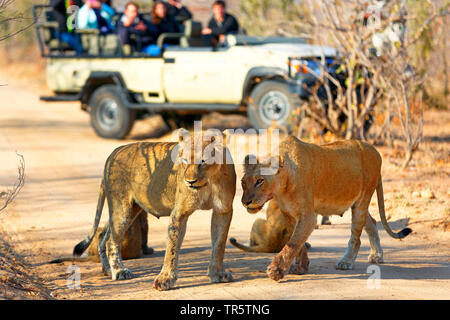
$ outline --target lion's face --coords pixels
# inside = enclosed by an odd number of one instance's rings
[[[216,174],[220,170],[222,162],[217,160],[219,159],[215,156],[221,156],[222,144],[215,143],[215,138],[211,137],[204,139],[201,137],[193,137],[195,138],[186,140],[180,139],[180,164],[183,175],[184,182],[189,189],[198,190],[208,185],[210,178]]]
[[[214,163],[212,164],[207,164],[203,158],[199,164],[193,163],[189,163],[186,158],[182,158],[182,162],[183,162],[182,166],[183,170],[184,182],[189,188],[194,189],[199,189],[207,185],[209,178],[215,174],[218,170],[218,165]]]
[[[273,158],[268,159],[268,161],[261,162],[254,157],[256,163],[250,165],[252,156],[247,156],[245,160],[244,169],[244,175],[241,181],[243,190],[243,195],[241,201],[242,203],[249,213],[253,214],[259,212],[267,201],[271,200],[279,188],[280,182],[279,177],[280,169],[282,166],[282,161],[277,160],[276,162],[277,168],[273,168],[273,174],[268,175],[266,174],[262,174],[274,164]]]

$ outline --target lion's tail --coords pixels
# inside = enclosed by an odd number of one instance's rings
[[[401,239],[405,237],[411,233],[413,229],[407,228],[403,228],[400,232],[396,233],[391,229],[387,221],[385,213],[384,200],[381,174],[378,181],[378,185],[376,189],[377,193],[377,197],[380,216],[381,217],[381,221],[387,233],[392,237],[397,239]]]
[[[232,245],[244,251],[251,252],[255,252],[270,253],[272,252],[268,252],[266,246],[260,244],[260,245],[251,246],[247,246],[240,243],[234,238],[230,238],[229,240]]]
[[[74,256],[78,257],[88,248],[92,241],[97,231],[97,230],[100,220],[105,200],[105,184],[103,179],[102,179],[98,201],[96,214],[94,224],[91,233],[87,238],[83,240],[74,247],[73,254]]]
[[[65,262],[79,262],[94,261],[94,257],[92,256],[78,257],[68,256],[64,256],[50,261],[47,263],[52,264],[53,264]]]

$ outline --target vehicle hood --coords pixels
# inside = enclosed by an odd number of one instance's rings
[[[284,55],[288,57],[298,58],[319,57],[323,55],[327,57],[337,56],[337,52],[335,48],[325,46],[321,46],[306,44],[299,44],[297,43],[287,44],[269,44],[259,45],[255,46],[255,49],[272,53]]]

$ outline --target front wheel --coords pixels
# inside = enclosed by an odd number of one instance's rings
[[[247,108],[247,112],[249,120],[253,127],[257,129],[266,129],[275,124],[277,127],[286,129],[289,133],[292,129],[291,119],[294,111],[299,106],[300,102],[299,98],[292,94],[287,84],[280,81],[266,80],[257,85],[252,91],[250,95],[250,102]]]
[[[122,97],[122,93],[120,88],[114,85],[105,85],[95,90],[89,102],[91,108],[90,110],[91,124],[96,133],[101,137],[115,139],[122,139],[130,132],[136,117],[135,110],[132,110],[126,107]]]

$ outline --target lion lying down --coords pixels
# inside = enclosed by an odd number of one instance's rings
[[[234,238],[230,238],[230,243],[240,249],[249,252],[274,253],[278,253],[283,247],[289,239],[293,232],[295,220],[287,216],[283,215],[275,200],[270,200],[266,213],[266,219],[257,218],[253,224],[250,236],[250,245],[248,246],[241,244]]]
[[[148,247],[147,248],[148,232],[148,227],[147,214],[144,212],[138,216],[125,233],[122,243],[121,252],[123,260],[140,258],[144,255],[153,253],[153,249]],[[48,263],[61,263],[67,261],[91,261],[100,262],[98,247],[101,239],[102,239],[106,231],[104,228],[98,228],[96,233],[92,242],[88,247],[86,256],[80,257],[69,256],[63,257],[51,261]]]
[[[266,213],[266,219],[257,219],[253,224],[250,236],[250,245],[248,246],[241,244],[234,238],[230,238],[230,243],[241,250],[249,252],[274,253],[280,252],[291,236],[295,226],[295,220],[288,216],[284,216],[275,200],[270,200]],[[306,250],[310,248],[310,244],[306,242],[304,246],[296,258],[295,262],[290,269],[290,273],[299,274],[303,274],[308,271],[309,261]]]

